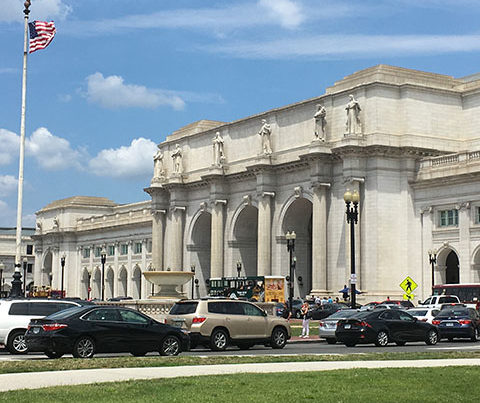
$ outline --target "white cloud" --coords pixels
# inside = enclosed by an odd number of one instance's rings
[[[80,168],[80,159],[82,155],[82,152],[71,148],[70,143],[66,140],[60,137],[55,136],[49,132],[49,130],[43,127],[38,128],[26,142],[26,150],[28,154],[34,157],[36,161],[43,169],[50,170],[57,170],[66,169],[72,167]]]
[[[30,17],[34,20],[43,20],[52,19],[63,20],[73,9],[62,0],[33,0],[30,9]],[[0,22],[12,22],[14,21],[23,23],[24,19],[23,9],[24,11],[24,0],[2,0],[0,18]]]
[[[0,196],[5,196],[10,194],[16,190],[18,185],[18,180],[14,176],[8,175],[0,175]]]
[[[202,48],[213,53],[224,54],[235,57],[257,59],[287,59],[297,57],[307,57],[323,59],[342,58],[346,57],[353,58],[361,58],[375,56],[400,56],[420,54],[443,54],[448,53],[476,51],[480,50],[480,35],[353,35],[322,35],[306,37],[280,39],[268,41],[245,41],[209,46]]]
[[[271,17],[279,21],[280,25],[286,28],[294,28],[300,25],[305,19],[299,4],[293,1],[289,0],[259,0],[259,5],[267,10]]]
[[[20,144],[19,137],[16,133],[0,128],[0,145],[1,143],[0,152],[0,165],[5,165],[9,164],[18,156],[19,144]]]
[[[97,72],[87,77],[87,91],[86,96],[89,101],[100,105],[103,107],[111,109],[126,107],[155,108],[161,106],[170,106],[177,110],[184,109],[185,103],[179,96],[174,94],[170,91],[155,89],[149,89],[143,86],[124,83],[124,79],[120,76],[115,75],[104,77],[102,73]]]
[[[94,158],[89,163],[89,167],[91,172],[99,176],[105,176],[121,178],[132,178],[151,175],[153,171],[153,156],[157,149],[156,144],[151,140],[143,138],[133,139],[129,146],[122,146],[116,149],[107,149],[103,150]]]

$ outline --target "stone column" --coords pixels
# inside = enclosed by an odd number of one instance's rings
[[[183,258],[183,218],[185,207],[174,206],[171,209],[169,216],[169,223],[167,224],[171,226],[169,245],[168,260],[166,263],[167,268],[170,268],[171,271],[183,271]]]
[[[43,285],[42,283],[43,271],[42,263],[43,259],[43,248],[36,245],[35,246],[35,253],[34,274],[34,285],[38,286]]]
[[[60,289],[61,275],[61,271],[59,262],[60,256],[58,247],[54,247],[56,248],[53,248],[52,257],[52,289]]]
[[[459,215],[458,219],[459,231],[459,279],[460,283],[469,283],[474,282],[474,274],[470,262],[470,222],[470,203],[468,202],[456,206]]]
[[[271,199],[275,196],[275,192],[262,192],[259,203],[258,216],[258,249],[257,272],[259,276],[271,275],[271,229],[272,225],[271,208]]]
[[[165,221],[166,210],[155,210],[151,212],[153,217],[152,232],[152,265],[154,270],[164,270],[165,268],[163,264],[164,260],[164,243]]]
[[[228,202],[225,200],[215,200],[212,210],[211,233],[211,266],[210,277],[215,278],[223,276],[224,270],[224,206]]]
[[[327,190],[330,186],[330,183],[322,183],[314,185],[313,189],[313,206],[312,229],[312,292],[319,294],[327,293],[327,205],[326,198]]]

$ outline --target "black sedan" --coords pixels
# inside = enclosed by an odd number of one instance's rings
[[[347,305],[339,303],[327,303],[327,304],[315,306],[309,310],[309,316],[314,320],[320,320],[326,318],[336,312],[342,309],[346,309],[350,308]]]
[[[468,338],[475,342],[480,339],[480,318],[478,312],[474,309],[460,306],[442,309],[436,317],[431,322],[438,327],[440,338],[447,338],[450,342],[454,338]]]
[[[71,353],[75,358],[91,358],[95,353],[114,352],[129,352],[135,356],[142,356],[151,351],[158,351],[161,355],[172,356],[189,349],[189,337],[188,332],[156,321],[140,312],[127,308],[108,306],[88,306],[70,308],[43,318],[31,320],[25,338],[29,351],[36,352],[42,352],[51,358],[58,358],[67,353]]]
[[[363,311],[351,318],[338,321],[335,335],[337,340],[350,347],[360,343],[373,343],[381,347],[385,346],[390,342],[394,342],[398,345],[404,345],[408,342],[424,341],[427,345],[432,345],[436,344],[439,338],[437,328],[430,324],[418,320],[406,312],[399,310],[390,309],[386,310]]]

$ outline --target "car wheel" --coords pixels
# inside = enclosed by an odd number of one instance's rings
[[[395,343],[399,346],[403,346],[407,343],[404,341],[396,341]]]
[[[280,349],[284,348],[287,342],[287,333],[285,329],[280,327],[278,327],[273,330],[271,337],[271,347],[274,349]]]
[[[25,339],[25,331],[24,331],[18,330],[20,331],[16,331],[12,332],[12,333],[8,339],[7,346],[8,351],[12,354],[26,354],[27,352],[27,347]]]
[[[44,353],[48,358],[52,359],[56,359],[60,358],[65,354],[56,352],[48,350],[46,351],[44,351]]]
[[[433,345],[437,344],[438,340],[438,333],[436,330],[432,329],[427,332],[425,343],[428,345]]]
[[[75,342],[72,353],[75,358],[92,358],[95,352],[95,344],[93,340],[89,337],[81,337]]]
[[[130,354],[136,357],[142,357],[146,355],[147,351],[143,351],[139,350],[137,351],[133,351],[129,352],[132,353]]]
[[[167,335],[163,340],[160,349],[160,355],[165,356],[175,356],[179,354],[181,349],[180,346],[180,341],[178,337],[174,335]]]
[[[475,328],[474,331],[474,333],[472,337],[471,336],[471,341],[473,342],[477,342],[479,340],[480,336],[480,332],[478,328]]]
[[[330,345],[336,344],[336,339],[334,338],[327,338],[326,340],[328,344],[332,344]]]
[[[388,345],[388,335],[385,331],[379,331],[376,337],[375,344],[375,345],[379,347],[384,347]]]
[[[357,344],[354,342],[347,342],[345,343],[346,347],[353,347]]]
[[[216,329],[212,334],[210,340],[210,346],[212,350],[217,351],[223,351],[227,348],[229,340],[229,338],[228,334],[225,330],[221,329]]]

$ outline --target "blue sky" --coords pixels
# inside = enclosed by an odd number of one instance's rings
[[[30,20],[55,20],[58,34],[48,48],[29,55],[28,66],[25,177],[24,191],[24,225],[34,225],[34,212],[54,200],[76,195],[105,196],[121,204],[149,199],[143,190],[150,182],[156,145],[174,130],[200,119],[231,121],[280,106],[321,95],[336,81],[356,71],[381,63],[461,77],[480,72],[480,0],[262,0],[229,1],[203,0],[108,0],[32,0]],[[0,226],[15,226],[16,212],[23,42],[23,0],[0,0],[0,35],[2,46],[0,62]]]

